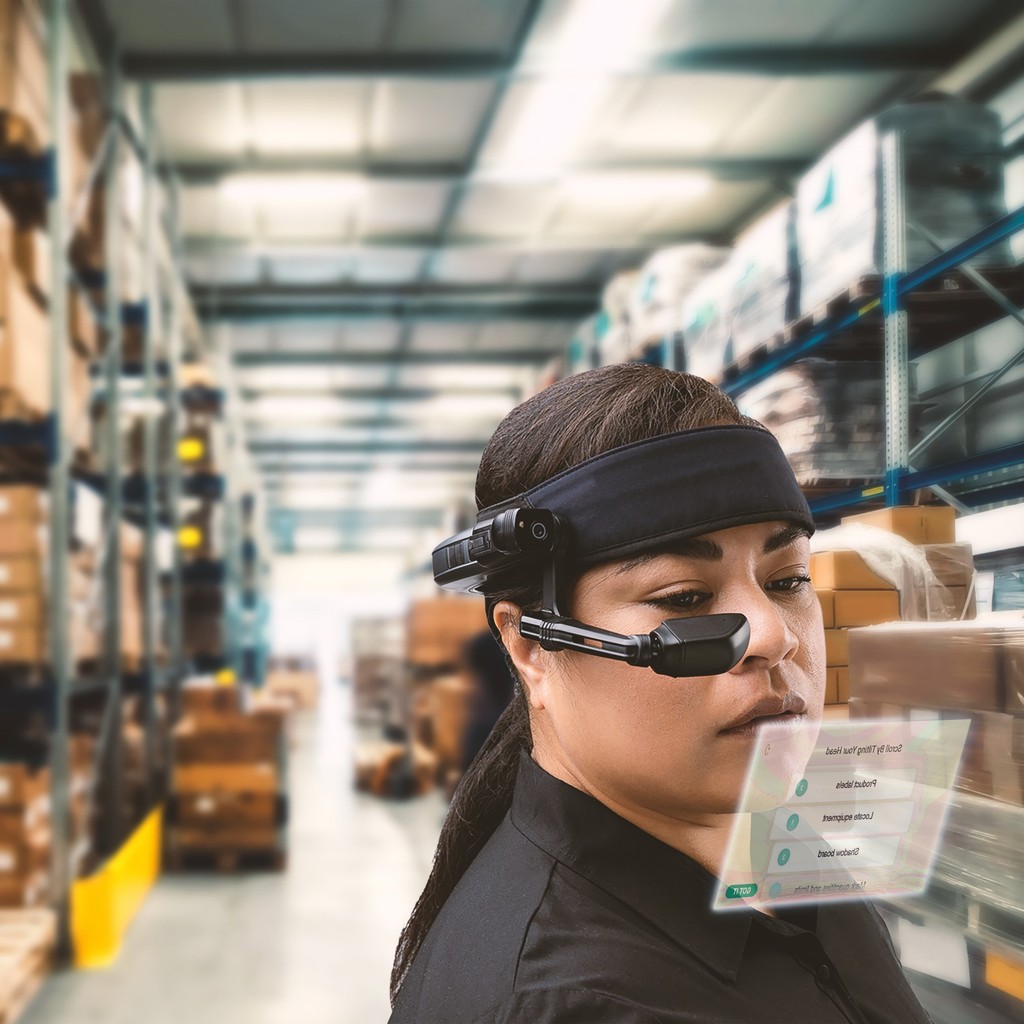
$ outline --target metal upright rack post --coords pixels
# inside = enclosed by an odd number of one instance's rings
[[[104,620],[103,671],[106,682],[106,707],[101,738],[102,791],[103,795],[100,834],[101,854],[111,854],[123,841],[123,756],[121,730],[122,702],[121,623],[121,527],[123,508],[122,450],[120,420],[121,379],[123,366],[123,337],[120,279],[121,241],[121,214],[119,181],[122,146],[121,133],[116,124],[121,102],[121,86],[118,49],[115,42],[108,64],[107,103],[109,120],[114,129],[111,136],[105,182],[104,237],[105,265],[105,326],[106,330],[104,406],[106,445],[103,565]]]
[[[67,137],[68,125],[67,60],[67,0],[51,0],[48,19],[49,111],[51,178],[48,191],[47,222],[51,245],[51,283],[49,305],[52,357],[51,367],[52,441],[50,473],[49,656],[53,690],[53,727],[49,752],[52,790],[51,863],[54,896],[60,919],[61,944],[66,948],[69,938],[70,836],[70,773],[69,754],[70,706],[73,677],[69,627],[70,469],[70,444],[67,437],[65,415],[68,389],[66,275],[64,244],[67,169],[60,155],[60,145]]]
[[[143,340],[144,406],[144,520],[143,603],[143,682],[146,782],[146,802],[149,807],[156,796],[156,767],[159,761],[158,749],[156,693],[161,681],[157,659],[160,618],[157,593],[158,573],[156,544],[158,527],[158,501],[163,490],[158,462],[158,431],[160,424],[156,412],[160,398],[157,387],[156,348],[161,337],[162,311],[156,249],[157,213],[157,183],[153,135],[153,95],[151,85],[142,86],[142,131],[144,148],[143,215],[144,319]]]
[[[181,342],[183,323],[180,285],[176,282],[170,289],[170,319],[167,340],[169,418],[168,427],[168,450],[167,509],[172,542],[173,560],[166,609],[168,627],[166,639],[169,653],[168,693],[170,700],[168,711],[169,721],[174,722],[180,713],[180,688],[185,674],[182,625],[183,599],[182,553],[178,541],[182,492],[182,471],[178,451],[181,428],[181,387],[180,378]],[[178,238],[172,239],[172,259],[180,257]],[[155,144],[151,133],[149,143]]]
[[[907,234],[902,142],[899,132],[889,131],[881,141],[883,196],[883,242],[882,313],[884,320],[884,384],[886,420],[885,485],[886,504],[890,507],[900,504],[901,481],[909,469],[909,331],[908,315],[898,293],[898,284],[907,270]]]

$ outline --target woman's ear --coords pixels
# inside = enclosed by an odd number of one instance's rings
[[[501,635],[503,644],[517,670],[526,690],[531,707],[535,710],[543,709],[546,684],[549,673],[549,660],[538,642],[521,637],[519,630],[522,609],[508,601],[500,601],[493,609],[493,619]]]

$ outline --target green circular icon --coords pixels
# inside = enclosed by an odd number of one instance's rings
[[[787,830],[792,832],[798,825],[800,820],[798,814],[794,813],[789,816],[786,825]]]
[[[795,791],[797,796],[799,797],[803,796],[806,792],[808,788],[808,783],[806,779],[802,779],[797,785]]]
[[[787,864],[791,856],[791,851],[787,848],[783,848],[780,852],[777,858],[777,862],[779,866],[783,866]]]
[[[775,898],[779,897],[782,893],[782,888],[781,883],[775,882],[770,888],[769,893],[770,897]]]

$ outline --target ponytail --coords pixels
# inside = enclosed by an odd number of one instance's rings
[[[393,1007],[401,985],[417,952],[445,902],[459,880],[501,822],[511,805],[521,751],[529,751],[532,747],[527,699],[521,685],[517,682],[513,699],[497,721],[485,743],[458,785],[441,831],[430,875],[399,940],[390,982],[391,1003]]]

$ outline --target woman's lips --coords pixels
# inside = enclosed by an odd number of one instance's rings
[[[767,715],[754,718],[740,725],[721,730],[720,734],[725,736],[746,737],[754,737],[762,725],[769,723],[775,728],[785,727],[795,729],[801,726],[808,719],[805,713],[799,713],[788,712],[778,715]]]
[[[798,694],[788,691],[783,694],[772,694],[750,704],[719,731],[725,734],[735,734],[740,735],[753,734],[763,722],[787,722],[792,719],[792,724],[805,719],[806,703]]]

